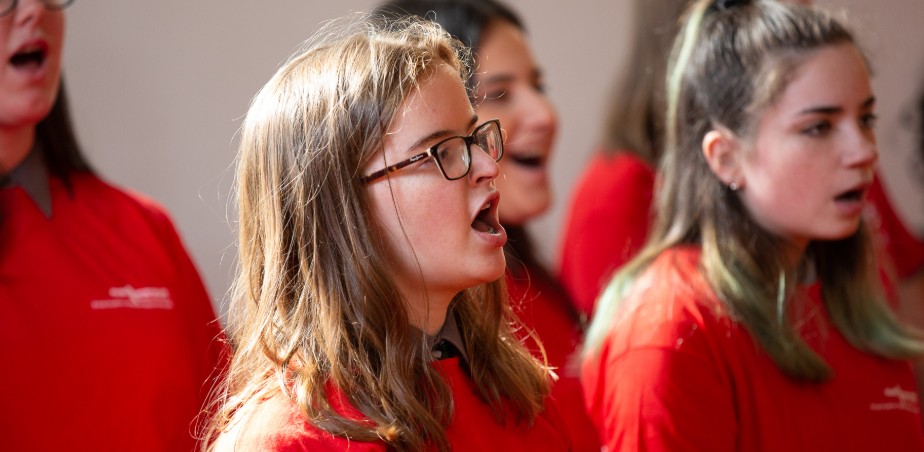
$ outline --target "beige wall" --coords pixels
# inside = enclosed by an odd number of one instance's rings
[[[77,1],[69,10],[65,68],[79,135],[92,162],[108,179],[152,196],[169,208],[216,301],[224,298],[234,261],[234,212],[229,208],[236,131],[252,97],[284,58],[324,20],[373,6],[374,0],[238,2],[168,0],[160,1],[123,0],[116,2]],[[628,51],[624,40],[628,33],[627,0],[608,1],[544,2],[513,0],[509,3],[523,15],[539,60],[546,70],[549,95],[559,108],[562,124],[552,171],[556,194],[556,206],[534,225],[535,236],[545,257],[552,261],[558,245],[559,229],[572,184],[591,153],[600,133],[600,119],[614,74]],[[881,158],[888,186],[907,221],[924,231],[924,192],[911,177],[911,137],[898,124],[898,116],[924,80],[924,31],[919,24],[924,12],[923,0],[826,0],[819,3],[850,7],[877,68],[876,87],[879,98]]]

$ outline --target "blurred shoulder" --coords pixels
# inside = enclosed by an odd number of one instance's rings
[[[335,436],[311,425],[293,402],[281,395],[278,395],[257,403],[235,424],[217,439],[215,450],[219,452],[240,451],[277,451],[284,452],[307,451],[347,451],[358,452],[385,451],[384,445],[375,443],[353,442],[347,439]]]

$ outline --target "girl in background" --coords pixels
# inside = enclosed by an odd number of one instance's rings
[[[3,421],[0,449],[20,451],[92,450],[97,451],[189,451],[197,447],[193,424],[202,407],[223,351],[220,340],[221,331],[205,288],[164,207],[144,196],[109,184],[91,169],[74,134],[61,71],[66,17],[64,11],[73,0],[22,0],[0,2],[0,162],[0,362],[5,363],[0,382],[6,390],[0,396],[0,417]]]
[[[610,450],[924,450],[917,396],[909,359],[924,353],[922,338],[897,322],[885,302],[862,213],[873,180],[877,151],[873,129],[875,105],[866,61],[845,26],[821,10],[767,0],[721,1],[695,1],[680,32],[669,70],[667,126],[655,228],[642,252],[618,273],[601,297],[587,340],[583,372],[588,406]]]
[[[505,132],[505,158],[501,163],[497,186],[504,200],[499,207],[499,218],[509,237],[505,250],[507,266],[507,284],[515,310],[526,328],[520,334],[536,356],[545,356],[559,378],[553,385],[552,393],[574,438],[576,450],[599,450],[599,442],[584,407],[575,354],[582,337],[581,317],[557,281],[536,256],[526,226],[547,210],[551,202],[548,167],[558,126],[557,115],[545,92],[542,72],[527,41],[524,25],[518,16],[506,6],[493,0],[394,0],[380,6],[377,11],[388,15],[412,15],[433,20],[473,50],[474,70],[467,81],[476,113],[480,116],[500,119]],[[531,333],[537,335],[541,342],[528,338]]]
[[[597,297],[610,278],[613,272],[631,259],[645,243],[651,222],[655,175],[663,145],[665,99],[663,89],[668,56],[686,0],[637,0],[632,3],[634,32],[631,39],[632,53],[613,94],[605,124],[605,133],[602,145],[576,183],[563,230],[559,265],[560,279],[582,314],[590,318]]]

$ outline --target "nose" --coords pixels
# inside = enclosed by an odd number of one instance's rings
[[[872,129],[865,129],[859,126],[850,144],[844,153],[844,163],[849,167],[853,167],[864,168],[873,166],[878,160],[878,148],[876,138]]]
[[[541,91],[537,89],[532,89],[527,96],[527,102],[524,102],[522,111],[523,119],[523,124],[528,130],[541,131],[548,133],[554,133],[557,128],[557,114],[548,97]]]
[[[39,0],[18,0],[15,8],[16,22],[19,24],[27,24],[31,22],[35,23],[38,22],[45,13],[46,9],[43,2]]]
[[[475,143],[470,147],[471,159],[471,168],[468,176],[470,183],[474,186],[487,182],[493,181],[499,174],[499,163],[492,158]]]

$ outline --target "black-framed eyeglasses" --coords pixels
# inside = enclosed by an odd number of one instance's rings
[[[503,155],[503,138],[499,120],[493,119],[485,122],[475,128],[471,135],[450,137],[442,140],[429,148],[424,152],[413,156],[405,160],[369,174],[360,178],[360,182],[367,184],[380,178],[390,173],[395,172],[410,165],[432,157],[441,173],[447,180],[456,180],[464,177],[469,173],[471,166],[471,145],[476,145],[495,161],[500,161]]]
[[[64,9],[71,5],[75,0],[41,0],[41,2],[46,9],[55,11]],[[18,1],[19,0],[0,0],[0,18],[9,14],[17,7]]]

